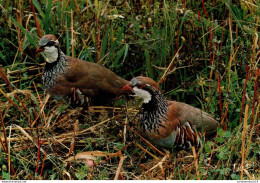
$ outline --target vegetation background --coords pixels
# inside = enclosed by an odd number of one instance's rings
[[[0,179],[168,179],[260,179],[259,100],[259,73],[260,47],[259,34],[260,1],[256,0],[196,0],[108,0],[104,1],[92,0],[14,0],[8,1],[0,0],[0,64],[1,68],[0,93],[0,114],[1,120],[0,143]],[[203,143],[202,148],[189,151],[164,150],[153,146],[143,139],[138,129],[135,116],[142,102],[135,100],[127,103],[123,100],[117,102],[116,107],[91,106],[83,118],[79,118],[81,108],[73,108],[63,102],[57,102],[44,93],[40,76],[45,62],[43,55],[36,55],[35,51],[40,37],[50,33],[58,36],[63,52],[68,55],[103,65],[128,80],[135,76],[141,75],[148,76],[159,82],[167,98],[184,102],[203,109],[214,116],[220,123],[216,137]]]

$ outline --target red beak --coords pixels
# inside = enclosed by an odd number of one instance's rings
[[[36,51],[36,53],[41,52],[45,51],[44,50],[44,48],[40,46],[39,46]]]
[[[130,84],[126,84],[128,85],[123,86],[122,90],[125,91],[132,91],[132,86],[131,88]]]

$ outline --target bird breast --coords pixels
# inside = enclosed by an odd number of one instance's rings
[[[48,93],[49,91],[50,93],[51,88],[58,83],[60,79],[63,75],[67,73],[68,69],[68,62],[66,58],[62,55],[61,55],[59,60],[53,63],[46,63],[45,67],[43,71],[42,77],[44,86]]]

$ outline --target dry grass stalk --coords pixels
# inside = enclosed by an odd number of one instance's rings
[[[168,150],[165,155],[160,161],[159,163],[158,163],[154,166],[145,172],[144,174],[148,174],[147,173],[152,171],[153,170],[157,167],[159,166],[162,172],[163,175],[165,171],[164,170],[162,164],[163,166],[163,164],[166,160],[166,159],[170,158],[170,153]]]
[[[70,14],[71,12],[71,41],[72,45],[71,52],[72,52],[71,57],[74,58],[74,38],[73,34],[74,36],[73,22],[73,11],[72,8]]]
[[[46,159],[47,155],[46,157],[46,153],[45,152],[44,158],[42,162],[42,165],[40,174],[39,179],[41,179],[41,177],[43,174],[44,163]]]
[[[13,167],[11,162],[10,159],[10,141],[8,141],[6,132],[3,118],[1,110],[1,106],[0,108],[0,116],[2,127],[4,134],[4,139],[3,141],[2,138],[1,139],[1,144],[3,148],[3,150],[6,154],[6,157],[8,161],[8,166],[9,164],[8,168],[10,174],[10,172],[12,173],[9,175],[14,175],[16,174]],[[4,140],[5,142],[6,146],[5,147],[3,142]]]
[[[126,125],[124,125],[123,134],[123,142],[124,146],[126,142],[126,136],[127,130]],[[128,119],[126,116],[124,124],[128,124]],[[127,109],[127,106],[126,107]]]
[[[255,180],[255,178],[251,176],[249,172],[245,169],[243,169],[243,170],[247,176],[248,176],[250,180]]]
[[[128,129],[140,138],[152,148],[161,155],[164,156],[166,155],[163,153],[149,142],[143,137],[139,134],[133,130],[127,125],[126,125]]]
[[[206,180],[208,175],[208,173],[211,163],[213,154],[216,144],[216,140],[215,140],[212,148],[209,161],[207,169],[207,174],[205,176],[204,180]],[[218,134],[217,134],[215,138],[219,137],[218,136]]]
[[[76,6],[76,8],[79,14],[81,13],[81,11],[77,2],[77,0],[74,0],[74,2]]]
[[[200,175],[199,171],[198,162],[198,157],[197,159],[198,155],[196,155],[196,151],[194,146],[192,146],[192,150],[194,159],[194,163],[196,170],[197,180],[200,180],[199,174]]]
[[[108,110],[110,109],[114,111],[115,112],[122,112],[122,108],[116,107],[101,106],[89,106],[89,112],[98,112],[99,109],[104,109]],[[132,108],[125,108],[127,109],[123,109],[126,110],[127,112],[131,112],[135,113],[139,112],[139,110]]]
[[[74,131],[73,136],[71,142],[71,146],[69,152],[67,156],[71,156],[70,155],[74,149],[75,145],[75,140],[76,142],[75,138],[77,134],[79,122],[77,119],[74,125]]]
[[[167,68],[161,78],[157,83],[159,84],[164,81],[166,76],[171,72],[172,74],[172,72],[168,70],[172,67],[173,63],[173,62],[178,55],[179,55],[179,51],[180,51],[182,47],[181,45],[175,54]]]
[[[260,69],[257,69],[255,75],[254,91],[253,101],[252,106],[252,112],[251,116],[250,125],[252,128],[253,124],[253,120],[255,109],[255,104],[256,100],[258,103],[259,98],[258,100],[257,97],[259,92],[258,89],[258,77],[260,73]]]
[[[124,161],[126,157],[126,156],[121,155],[123,154],[119,154],[120,159],[118,167],[116,173],[114,180],[118,180],[119,175]]]
[[[245,141],[247,129],[247,123],[248,115],[249,107],[246,103],[246,106],[244,118],[243,130],[242,135],[242,140],[241,138],[242,142],[241,155],[242,159],[241,160],[241,165],[240,169],[241,171],[240,175],[240,179],[243,180],[243,173],[245,161]]]
[[[36,122],[42,113],[43,113],[44,117],[45,116],[44,112],[45,106],[46,105],[48,100],[49,100],[50,96],[49,93],[45,98],[43,103],[41,107],[41,109],[38,115],[34,121],[32,122],[31,127],[33,127]],[[46,123],[46,119],[44,119],[45,123],[45,126],[47,126]]]
[[[257,114],[259,113],[259,109],[260,105],[259,103],[256,110],[256,113],[252,127],[250,129],[250,134],[249,138],[247,142],[247,146],[245,154],[245,160],[247,157],[248,153],[250,146],[250,145],[252,138],[253,133],[255,129],[256,119],[257,121]],[[253,114],[254,113],[250,114],[253,115]]]
[[[8,171],[11,176],[11,164],[10,153],[11,155],[10,151],[10,147],[11,145],[9,140],[8,144],[7,149],[8,147],[8,154],[7,152],[8,156],[8,160],[7,158],[8,162]],[[9,139],[11,135],[11,130],[9,128]]]
[[[123,151],[129,147],[130,145],[134,143],[134,141],[131,142],[117,152],[112,154],[112,155],[105,159],[105,160],[98,162],[100,163],[95,163],[93,167],[92,165],[92,170],[88,179],[91,180],[94,172],[94,168],[98,165],[102,164],[114,157],[120,155],[118,154],[122,154],[122,150]]]
[[[137,143],[134,144],[145,152],[147,153],[154,158],[154,159],[159,160],[159,158],[151,153],[145,149],[140,145]]]
[[[82,159],[87,159],[96,160],[96,157],[104,157],[118,155],[117,153],[109,153],[98,151],[89,151],[85,152],[78,153],[74,156],[72,156],[66,159],[65,161],[72,161]]]
[[[29,116],[25,113],[23,111],[16,103],[15,105],[15,102],[9,97],[8,96],[0,87],[0,92],[16,107],[20,112],[24,114],[27,119],[28,117],[28,119],[31,124],[31,120]],[[14,90],[11,86],[11,85],[6,75],[1,68],[0,66],[0,74],[6,84],[11,92],[13,92]],[[29,110],[24,104],[15,92],[14,93],[14,95],[18,101],[22,104],[22,106],[28,114],[30,114]]]
[[[40,154],[41,142],[41,137],[39,137],[38,150],[37,160],[36,164],[35,177],[37,177],[38,170],[40,158]]]
[[[21,127],[17,125],[15,125],[16,129],[17,127],[19,131],[29,139],[30,139],[31,143],[32,141],[34,145],[38,148],[39,148],[38,144],[34,141],[32,137]],[[49,155],[47,155],[45,151],[41,148],[40,147],[40,151],[44,154],[46,154],[46,155],[51,162],[56,166],[58,166],[56,164]]]
[[[101,122],[86,129],[82,130],[78,132],[78,136],[80,134],[82,134],[88,131],[92,131],[97,127],[101,125],[102,125],[107,122],[115,119],[119,117],[121,115],[119,114],[115,116],[114,116],[111,118],[109,118]],[[73,135],[74,132],[67,132],[69,133],[62,134],[58,136],[56,136],[56,138],[60,138],[69,136]]]
[[[43,112],[42,111],[45,111],[43,110],[44,106],[45,105],[43,105],[40,97],[36,86],[34,82],[33,83],[39,102],[41,107],[41,111],[40,109],[41,112],[39,113],[35,120],[33,121],[32,126],[35,124],[39,117],[41,113],[43,113],[43,117],[45,122],[46,120],[45,113]]]
[[[221,123],[223,126],[221,127],[224,127],[224,123],[223,125],[224,120],[222,108],[221,99],[221,85],[220,81],[219,72],[217,71],[218,86],[219,98],[219,105],[221,116],[221,121],[222,119]]]
[[[241,110],[239,123],[242,123],[243,112],[244,110],[244,105],[246,93],[246,89],[249,75],[249,68],[250,67],[246,66],[246,75],[244,87],[243,91],[242,104]]]
[[[29,0],[29,3],[31,7],[35,22],[37,30],[39,36],[42,37],[43,36],[41,30],[39,22],[36,15],[34,6],[32,2],[32,0]]]

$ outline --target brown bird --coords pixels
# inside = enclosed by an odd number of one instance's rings
[[[214,133],[216,131],[218,124],[216,120],[207,113],[199,109],[184,103],[173,101],[169,101],[165,99],[158,85],[155,81],[151,79],[146,77],[139,76],[132,79],[129,84],[125,85],[123,88],[124,91],[129,91],[135,94],[135,96],[142,98],[144,101],[141,109],[138,115],[139,119],[139,124],[141,129],[144,133],[153,143],[163,147],[176,147],[186,149],[191,148],[192,146],[199,147],[199,135],[197,131],[205,130],[207,135]]]
[[[42,37],[39,42],[39,46],[35,53],[42,52],[46,55],[46,64],[43,71],[42,76],[44,86],[46,91],[52,96],[57,99],[60,99],[72,95],[73,91],[74,91],[78,100],[82,104],[84,101],[84,96],[91,97],[91,103],[97,105],[106,104],[106,102],[110,101],[123,94],[122,87],[126,84],[130,82],[118,76],[113,72],[106,68],[98,64],[85,61],[67,56],[61,51],[60,45],[58,39],[53,35],[49,34]],[[75,100],[75,94],[74,97]]]

